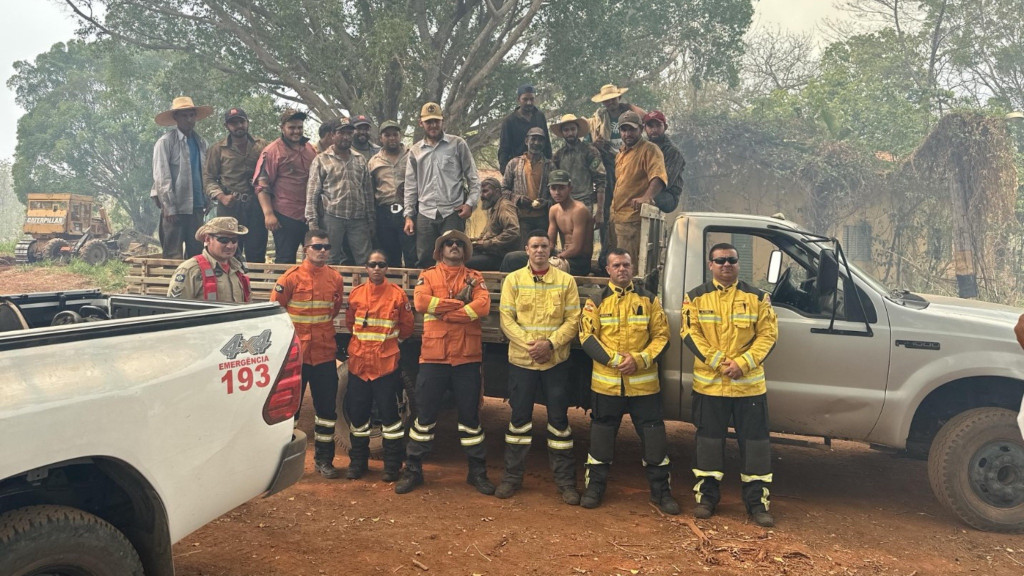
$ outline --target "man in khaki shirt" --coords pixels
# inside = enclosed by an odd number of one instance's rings
[[[264,262],[268,237],[263,215],[252,181],[252,176],[260,156],[267,143],[262,139],[253,138],[249,132],[249,120],[245,110],[233,106],[224,113],[224,125],[229,135],[209,148],[203,174],[204,191],[217,208],[217,216],[233,217],[249,231],[239,244],[236,256],[249,262]]]
[[[249,232],[232,217],[217,217],[200,227],[194,237],[205,245],[202,253],[187,260],[178,267],[169,286],[167,296],[172,298],[241,303],[251,301],[250,282],[243,264],[234,257],[240,238]]]
[[[631,110],[619,115],[618,126],[623,145],[615,159],[616,181],[612,199],[610,219],[611,244],[628,252],[632,262],[639,262],[640,226],[640,205],[653,203],[653,199],[664,187],[668,179],[663,155],[658,146],[642,138],[641,117]]]
[[[379,246],[386,254],[388,262],[397,267],[402,266],[404,257],[404,267],[411,268],[416,266],[416,237],[404,234],[403,202],[406,166],[408,162],[408,151],[402,143],[402,128],[396,121],[388,120],[380,124],[380,136],[383,147],[370,158],[368,162],[376,204],[376,239]]]

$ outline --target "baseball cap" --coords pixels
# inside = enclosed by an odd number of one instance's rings
[[[549,186],[554,185],[571,185],[571,178],[570,173],[564,170],[557,169],[550,172],[548,180]]]
[[[667,120],[665,116],[661,111],[657,110],[653,110],[644,115],[642,121],[645,126],[649,121],[653,120],[657,120],[663,125],[667,126]]]
[[[526,93],[531,93],[531,94],[535,93],[534,86],[528,84],[524,84],[517,89],[517,96],[520,96]]]
[[[308,117],[306,113],[297,110],[292,108],[287,108],[280,114],[279,119],[281,124],[285,123],[292,120],[304,120]]]
[[[358,115],[351,118],[351,125],[354,127],[362,125],[372,126],[372,123],[368,117],[364,115]]]
[[[638,128],[641,126],[641,121],[640,116],[635,112],[630,110],[620,115],[618,122],[618,126],[628,125],[632,125]]]
[[[543,129],[538,127],[533,127],[528,130],[526,137],[528,138],[532,136],[540,136],[546,139],[546,135]]]
[[[443,119],[441,108],[439,104],[432,102],[428,102],[422,106],[420,114],[420,120]]]
[[[379,132],[383,132],[389,128],[395,128],[401,132],[401,127],[397,121],[391,120],[387,120],[382,122],[379,128]]]
[[[236,107],[232,107],[225,112],[224,117],[224,122],[226,123],[235,118],[240,118],[248,120],[247,114],[242,108]]]
[[[338,121],[337,125],[335,127],[335,131],[346,130],[354,130],[354,126],[350,118],[346,117],[341,117]]]

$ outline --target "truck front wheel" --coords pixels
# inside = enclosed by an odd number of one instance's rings
[[[980,530],[1004,532],[1024,532],[1024,442],[1013,411],[1001,408],[986,407],[972,409],[955,416],[942,427],[932,443],[928,460],[929,479],[934,493],[940,502],[965,523]]]
[[[124,535],[104,520],[75,508],[45,505],[20,508],[0,516],[0,574],[16,576],[52,575],[57,576],[143,576],[143,570],[138,554]]]

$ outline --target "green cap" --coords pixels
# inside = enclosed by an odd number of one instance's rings
[[[548,180],[549,186],[554,185],[571,185],[571,178],[569,173],[564,170],[553,170],[550,174]]]
[[[400,124],[396,121],[392,120],[386,120],[380,124],[379,132],[383,132],[385,130],[389,128],[395,128],[401,132],[401,128]]]

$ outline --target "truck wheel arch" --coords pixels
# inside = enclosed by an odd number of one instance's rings
[[[97,517],[113,526],[126,537],[138,553],[146,574],[156,576],[174,576],[167,512],[161,498],[147,479],[132,466],[121,460],[108,457],[86,457],[40,467],[0,481],[0,514],[25,507],[55,505],[79,510]]]

